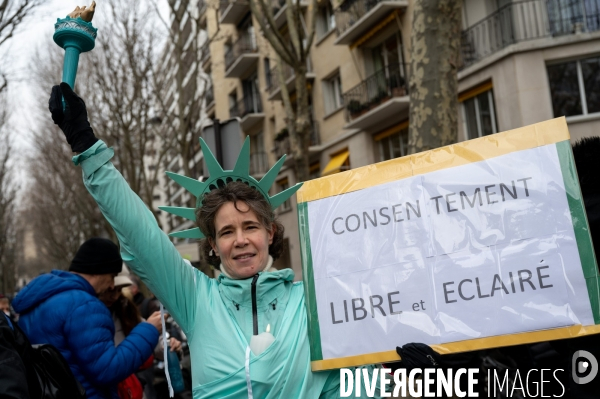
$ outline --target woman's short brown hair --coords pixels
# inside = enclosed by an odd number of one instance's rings
[[[261,193],[256,189],[243,182],[234,181],[211,191],[202,197],[202,206],[196,210],[196,218],[198,226],[206,238],[200,242],[201,248],[201,252],[205,261],[214,267],[219,268],[221,262],[219,257],[215,255],[210,255],[212,248],[210,244],[209,239],[215,240],[216,235],[215,228],[215,220],[218,210],[225,204],[229,202],[233,203],[237,210],[241,212],[237,207],[237,201],[243,201],[254,212],[260,222],[268,231],[275,230],[272,244],[269,247],[269,254],[275,260],[279,258],[283,251],[283,244],[284,228],[282,224],[275,219],[275,215],[269,203]]]

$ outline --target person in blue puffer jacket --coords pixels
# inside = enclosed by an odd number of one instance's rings
[[[28,337],[32,344],[50,344],[56,347],[64,356],[75,376],[85,389],[88,399],[118,399],[117,384],[136,371],[152,353],[158,341],[161,325],[159,312],[152,315],[148,320],[137,325],[122,343],[115,347],[114,341],[114,323],[109,310],[96,296],[114,287],[114,277],[121,271],[122,263],[118,247],[110,240],[99,238],[92,238],[81,246],[67,271],[55,270],[34,279],[17,295],[13,302],[14,309],[21,314],[19,325]]]

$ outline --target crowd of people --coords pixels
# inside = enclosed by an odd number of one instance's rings
[[[184,372],[187,388],[179,397],[209,398],[337,398],[340,394],[340,375],[338,370],[315,372],[311,370],[304,291],[302,284],[295,284],[293,270],[276,270],[272,266],[283,250],[283,227],[276,219],[270,197],[250,179],[240,176],[235,180],[221,176],[212,162],[213,184],[182,180],[184,186],[198,198],[194,216],[203,259],[221,272],[218,278],[212,280],[182,259],[167,236],[159,228],[153,216],[110,161],[113,153],[103,141],[97,139],[88,121],[84,102],[63,82],[52,90],[50,109],[54,121],[63,131],[76,156],[73,161],[82,168],[85,185],[116,232],[121,247],[106,238],[91,238],[81,245],[67,271],[55,270],[34,279],[9,303],[7,298],[0,298],[0,308],[5,315],[0,318],[0,398],[28,398],[33,376],[19,334],[21,330],[32,344],[49,343],[59,350],[89,398],[166,398],[168,382],[161,376],[164,367],[160,303],[166,305],[169,349],[188,359]],[[553,359],[568,370],[573,351],[583,348],[600,357],[597,341],[592,336],[570,340],[440,357],[426,345],[413,344],[397,349],[403,360],[391,367],[482,367],[483,363],[512,368],[533,367]],[[600,232],[600,193],[594,178],[580,174],[581,185],[593,237]],[[587,162],[600,152],[600,139],[587,141],[575,148],[576,162]],[[258,353],[250,346],[254,336],[269,330],[275,339],[264,352]],[[579,398],[594,397],[598,391],[597,382],[586,387],[576,386],[571,389]],[[157,297],[145,297],[140,289],[142,281]],[[19,314],[18,327],[12,310]],[[205,150],[205,157],[211,157],[210,151]],[[62,97],[67,105],[63,112]]]
[[[93,238],[86,241],[79,249],[68,271],[54,270],[35,279],[22,290],[10,305],[8,297],[0,297],[0,304],[6,317],[0,320],[4,345],[0,345],[2,351],[20,347],[14,342],[16,322],[31,343],[37,344],[48,343],[57,348],[68,363],[74,376],[84,389],[88,398],[103,398],[152,399],[168,397],[165,387],[159,389],[160,373],[156,369],[163,359],[163,347],[159,337],[162,327],[158,301],[153,297],[146,299],[139,289],[139,279],[130,275],[120,256],[117,246],[109,239]],[[11,374],[0,373],[0,398],[29,398],[23,392],[30,388],[32,379],[13,379],[15,387],[3,383]],[[14,356],[0,363],[0,369],[25,370],[28,366],[21,356]],[[176,332],[168,339],[169,350],[184,355],[181,334]],[[171,331],[179,329],[171,322],[169,326]]]

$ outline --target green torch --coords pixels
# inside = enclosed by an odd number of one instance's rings
[[[93,27],[91,22],[96,5],[94,0],[89,8],[83,7],[78,7],[64,19],[58,19],[55,25],[55,32],[53,36],[55,43],[65,50],[62,80],[67,83],[74,89],[76,75],[78,66],[79,56],[82,52],[86,52],[94,49],[97,29]]]

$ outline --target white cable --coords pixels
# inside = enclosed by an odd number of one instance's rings
[[[161,318],[162,328],[163,332],[162,333],[163,347],[164,365],[165,373],[168,385],[169,392],[170,398],[174,397],[174,391],[172,386],[168,369],[168,350],[166,336],[166,327],[164,315],[164,308],[161,302],[160,306]]]
[[[252,387],[250,375],[250,355],[251,351],[250,346],[247,346],[246,353],[245,367],[246,377],[248,395],[248,399],[253,399]]]

